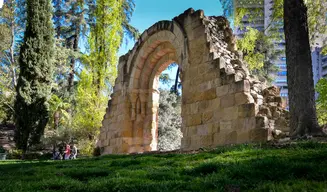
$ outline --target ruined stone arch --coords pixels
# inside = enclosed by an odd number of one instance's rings
[[[157,149],[157,133],[158,129],[157,121],[159,102],[159,95],[158,86],[159,76],[171,63],[178,63],[180,68],[187,63],[187,48],[184,42],[185,35],[179,25],[173,21],[162,21],[155,24],[142,34],[141,40],[145,42],[139,46],[139,50],[135,55],[130,58],[131,64],[129,67],[131,75],[129,78],[128,91],[130,93],[131,111],[131,120],[134,121],[133,129],[137,132],[142,132],[144,133],[138,136],[139,140],[143,139],[143,143],[136,141],[135,148],[130,149],[132,153],[134,151],[144,150],[148,151]],[[138,133],[133,134],[137,135]]]
[[[158,22],[145,31],[135,45],[133,49],[119,59],[118,74],[108,107],[102,123],[100,137],[97,145],[101,148],[102,154],[143,152],[157,150],[158,137],[157,132],[159,97],[158,84],[159,74],[172,63],[178,63],[181,72],[182,90],[182,130],[183,134],[182,149],[187,150],[196,149],[200,147],[210,147],[230,143],[239,143],[268,140],[271,136],[269,127],[274,118],[268,115],[262,114],[266,106],[261,95],[264,85],[250,78],[248,70],[235,46],[235,39],[227,19],[220,17],[206,17],[201,10],[195,12],[192,8],[170,21],[162,21]],[[280,111],[280,102],[274,102],[274,111]],[[272,101],[277,98],[271,97]]]

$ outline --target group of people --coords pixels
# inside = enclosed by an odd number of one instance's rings
[[[63,160],[76,159],[77,155],[77,148],[75,144],[70,145],[68,144],[63,144],[59,146],[58,151],[57,149],[54,153],[53,159],[56,160]]]

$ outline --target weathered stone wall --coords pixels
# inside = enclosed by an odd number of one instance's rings
[[[196,11],[189,9],[171,21],[162,21],[155,24],[144,32],[132,50],[119,60],[118,73],[113,93],[109,102],[106,114],[104,118],[98,145],[102,150],[102,154],[140,152],[157,150],[158,114],[159,98],[158,83],[160,73],[169,65],[174,62],[178,63],[181,71],[182,91],[182,130],[183,134],[182,149],[188,150],[232,143],[240,143],[270,140],[274,135],[276,125],[281,127],[285,132],[287,121],[283,116],[286,112],[281,107],[281,100],[277,93],[273,94],[272,88],[267,89],[263,83],[250,76],[247,67],[242,61],[242,55],[237,51],[234,36],[227,20],[223,17],[205,17],[203,11]]]

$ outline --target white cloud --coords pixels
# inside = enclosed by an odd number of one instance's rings
[[[0,0],[0,8],[2,8],[3,4],[3,0]]]

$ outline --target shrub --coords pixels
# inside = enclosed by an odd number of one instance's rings
[[[79,152],[78,155],[91,156],[92,156],[94,151],[95,145],[95,141],[86,139],[82,140],[79,140],[77,145],[78,151]]]

